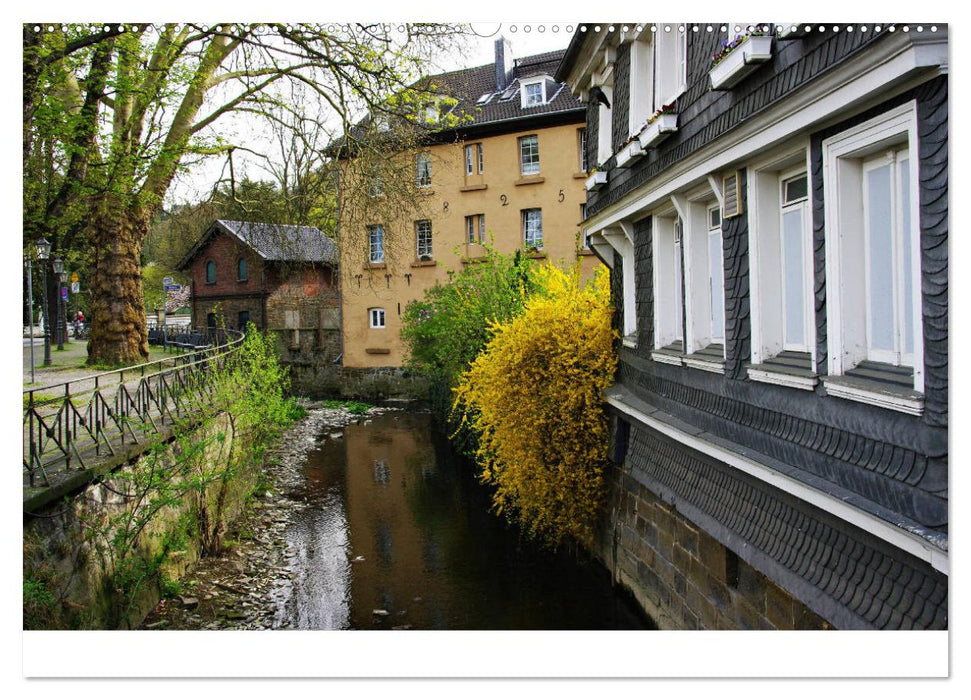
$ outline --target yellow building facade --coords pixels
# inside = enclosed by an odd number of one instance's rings
[[[366,245],[348,245],[341,248],[342,365],[357,368],[401,367],[407,358],[400,334],[405,306],[485,254],[485,243],[502,253],[523,252],[537,259],[566,267],[580,261],[582,275],[588,279],[601,264],[586,246],[580,226],[585,198],[585,107],[549,79],[562,51],[520,60],[505,74],[509,82],[503,86],[500,70],[493,108],[487,103],[475,110],[475,121],[449,142],[434,144],[413,155],[416,190],[421,204],[418,213],[395,217],[376,205],[372,221],[365,212],[356,212],[353,220],[363,231],[343,232],[343,238],[366,241]],[[470,69],[487,78],[493,66]],[[481,105],[490,93],[472,95]],[[526,89],[543,79],[540,89]],[[503,59],[497,41],[497,64]],[[541,93],[542,105],[533,94]]]

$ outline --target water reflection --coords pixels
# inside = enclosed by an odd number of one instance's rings
[[[308,629],[607,629],[652,627],[628,597],[615,593],[603,568],[537,550],[489,512],[489,495],[472,478],[468,466],[456,459],[432,429],[429,415],[395,412],[346,428],[342,440],[330,440],[309,456],[306,468],[309,509],[299,514],[287,537],[297,552],[292,591],[286,608],[287,626]]]

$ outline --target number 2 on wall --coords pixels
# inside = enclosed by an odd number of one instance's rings
[[[507,197],[505,194],[501,194],[500,197],[500,201],[502,202],[502,206],[508,206],[508,202]]]

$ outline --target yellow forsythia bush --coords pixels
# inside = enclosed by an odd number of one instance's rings
[[[498,512],[520,522],[528,533],[553,545],[568,536],[589,544],[593,533],[592,527],[605,499],[603,474],[607,459],[608,425],[602,394],[611,382],[618,362],[614,351],[608,274],[600,274],[586,286],[580,284],[578,268],[565,272],[549,264],[537,271],[536,292],[527,300],[524,313],[506,322],[492,324],[493,338],[465,372],[455,390],[455,406],[480,437],[476,457],[482,470],[481,479],[495,488],[493,502]]]

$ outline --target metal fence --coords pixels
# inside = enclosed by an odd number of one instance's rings
[[[188,417],[197,406],[210,397],[215,368],[221,369],[242,342],[243,334],[236,331],[217,329],[172,332],[163,336],[159,333],[149,342],[185,349],[184,353],[153,362],[29,390],[23,392],[23,462],[25,491],[32,487],[49,487],[65,481],[75,473],[101,461],[123,453],[130,447]]]

